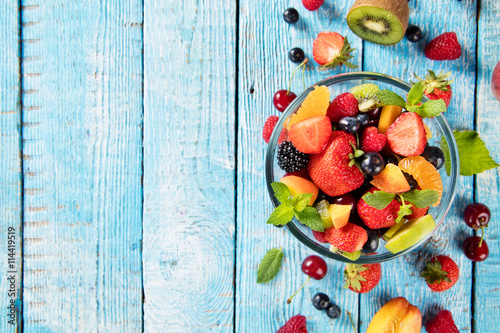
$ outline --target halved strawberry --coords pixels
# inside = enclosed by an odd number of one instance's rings
[[[366,230],[359,226],[352,223],[348,222],[345,226],[339,229],[334,228],[330,228],[325,230],[325,239],[336,248],[346,252],[350,253],[361,250],[363,246],[366,242],[368,237]]]
[[[320,32],[313,43],[313,57],[316,62],[323,67],[328,67],[332,68],[343,64],[350,68],[357,68],[357,66],[347,61],[353,57],[349,54],[355,50],[351,48],[347,38],[335,32]]]
[[[320,153],[325,147],[329,139],[332,132],[332,126],[329,117],[325,116],[316,116],[314,117],[308,118],[292,125],[288,133],[288,138],[301,153],[312,154]]]
[[[405,156],[417,156],[423,153],[427,141],[425,128],[421,117],[417,113],[409,112],[405,112],[399,116],[387,130],[386,134],[387,138],[387,142],[390,148],[394,153]]]

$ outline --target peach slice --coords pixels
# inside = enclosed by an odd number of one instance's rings
[[[429,127],[424,123],[423,123],[426,135],[426,139],[428,140],[432,139],[433,136],[431,131]]]
[[[402,112],[402,108],[398,106],[393,105],[383,106],[380,116],[378,127],[378,132],[384,134],[385,134],[387,130],[394,121],[400,116]]]
[[[420,310],[411,304],[403,297],[397,297],[386,303],[375,315],[372,319],[367,330],[367,333],[395,332],[414,333],[421,333],[422,319]]]
[[[286,176],[279,180],[286,185],[290,191],[291,195],[294,196],[304,193],[309,193],[313,194],[313,195],[308,205],[312,206],[316,199],[318,195],[319,191],[318,187],[312,182],[304,178],[292,175]]]
[[[331,217],[333,222],[334,228],[339,229],[343,227],[348,223],[350,215],[351,209],[351,205],[330,204],[328,208]]]
[[[411,189],[409,184],[400,168],[394,164],[388,163],[385,167],[383,171],[379,174],[373,177],[373,179],[370,183],[377,188],[382,191],[390,193],[400,193],[409,191]]]

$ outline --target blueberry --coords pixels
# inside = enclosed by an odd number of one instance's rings
[[[304,61],[305,57],[304,51],[300,48],[294,48],[290,50],[288,55],[289,55],[290,62],[291,61],[295,63],[302,63],[300,62]]]
[[[418,186],[418,184],[414,178],[409,174],[405,172],[403,172],[403,174],[405,177],[409,185],[411,190],[413,190],[417,188]]]
[[[328,296],[326,294],[322,293],[317,293],[317,294],[313,296],[312,302],[314,307],[319,310],[324,310],[328,308],[330,304],[330,300]]]
[[[376,252],[378,248],[379,244],[379,238],[377,234],[373,231],[369,229],[367,230],[368,238],[364,245],[363,244],[362,252],[367,254]]]
[[[341,311],[340,307],[334,304],[332,304],[328,307],[327,312],[328,317],[335,319],[339,317],[341,313]]]
[[[359,158],[361,170],[362,172],[371,176],[374,176],[378,174],[384,169],[385,163],[383,157],[379,153],[373,152],[368,152],[364,154]]]
[[[409,41],[413,43],[417,42],[422,39],[422,34],[421,29],[417,26],[411,25],[413,26],[408,27],[407,31],[406,32],[406,36],[408,40]]]
[[[386,155],[388,156],[384,156],[385,163],[386,165],[390,163],[395,165],[397,166],[399,162],[396,156],[392,155]]]
[[[365,127],[368,126],[370,120],[368,115],[361,113],[357,115],[356,118],[360,124],[361,127]]]
[[[339,122],[339,126],[341,130],[348,133],[353,134],[359,131],[360,127],[360,122],[354,117],[343,117]]]
[[[427,146],[424,150],[424,152],[420,155],[423,157],[429,162],[437,169],[439,170],[444,164],[444,155],[442,151],[439,147],[431,146]]]
[[[289,8],[285,10],[283,14],[283,19],[288,23],[292,23],[290,24],[296,23],[299,19],[299,15],[298,11],[294,8]]]

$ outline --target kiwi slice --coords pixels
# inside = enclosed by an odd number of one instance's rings
[[[397,253],[406,249],[412,246],[417,243],[421,240],[425,238],[436,226],[435,222],[430,214],[424,216],[413,219],[405,223],[402,227],[397,230],[391,238],[389,238],[385,246],[391,253]]]
[[[356,0],[350,10],[347,16],[347,22],[351,30],[357,35],[363,39],[375,43],[385,45],[390,45],[398,43],[404,36],[408,26],[409,14],[409,8],[407,0]]]
[[[380,102],[376,94],[380,89],[376,84],[369,83],[360,85],[351,88],[351,93],[357,98],[359,111],[365,113],[373,110],[380,106]]]
[[[323,199],[314,205],[314,207],[318,212],[323,223],[323,225],[325,229],[334,227],[334,225],[330,214],[328,209],[329,207],[329,203],[328,201]]]
[[[352,261],[356,261],[361,255],[361,251],[357,251],[353,252],[352,253],[341,250],[337,248],[332,245],[330,245],[330,249],[329,250],[334,253],[341,255],[348,259]]]

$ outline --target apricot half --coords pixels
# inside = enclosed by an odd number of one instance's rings
[[[290,191],[290,195],[295,196],[304,193],[310,193],[313,195],[308,205],[312,206],[316,199],[318,195],[319,191],[318,187],[312,182],[304,178],[292,175],[286,176],[280,179],[280,182],[284,183]]]
[[[411,189],[409,184],[400,168],[394,164],[389,163],[385,167],[383,171],[379,174],[373,177],[373,179],[370,183],[382,191],[390,193],[400,193],[409,191]]]
[[[411,304],[403,297],[397,297],[386,303],[375,315],[372,319],[366,333],[421,333],[422,319],[420,310]]]

